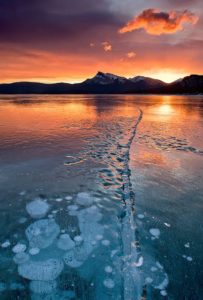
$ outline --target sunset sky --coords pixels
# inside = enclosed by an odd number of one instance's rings
[[[72,82],[79,82],[94,76],[99,71],[108,72],[127,77],[133,77],[137,75],[143,75],[161,79],[168,82],[190,74],[203,74],[203,4],[202,0],[80,0],[0,0],[0,82],[27,81],[55,82],[59,81]]]

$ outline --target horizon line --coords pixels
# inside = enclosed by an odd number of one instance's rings
[[[46,81],[40,80],[39,82],[36,78],[36,82],[35,80],[27,79],[29,80],[10,81],[0,82],[1,85],[4,84],[24,83],[31,83],[48,84],[48,85],[55,84],[69,84],[71,85],[78,84],[82,83],[87,80],[90,79],[94,78],[98,73],[111,74],[116,76],[125,78],[129,80],[136,77],[143,77],[152,79],[157,80],[159,80],[166,84],[170,84],[174,82],[184,78],[187,77],[194,75],[201,76],[203,76],[203,74],[197,74],[191,73],[193,74],[187,74],[186,76],[178,78],[177,79],[170,82],[167,82],[161,79],[156,78],[148,76],[142,75],[137,75],[133,77],[128,77],[117,75],[113,73],[98,71],[93,77],[89,78],[89,77],[81,81],[69,82],[71,81],[50,81],[44,80]]]

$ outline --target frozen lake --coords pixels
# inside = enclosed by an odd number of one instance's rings
[[[43,299],[120,300],[155,299],[202,299],[203,295],[201,284],[203,260],[202,256],[203,168],[203,96],[174,96],[92,95],[42,95],[5,96],[0,95],[0,239],[0,299]]]

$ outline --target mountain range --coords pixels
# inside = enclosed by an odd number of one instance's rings
[[[203,75],[191,75],[175,81],[169,84],[157,79],[141,76],[137,76],[133,78],[127,78],[108,73],[98,72],[93,78],[85,80],[84,82],[74,84],[66,83],[55,83],[51,84],[32,82],[20,82],[0,84],[0,94],[130,94],[128,93],[137,94],[199,94],[203,93]]]

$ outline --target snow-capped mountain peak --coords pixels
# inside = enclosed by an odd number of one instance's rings
[[[126,82],[127,79],[124,77],[119,76],[109,73],[98,72],[95,77],[92,77],[94,78],[88,80],[89,84],[91,81],[91,83],[98,84],[104,84],[102,85],[108,84],[112,84],[116,82],[118,83],[122,83]]]

